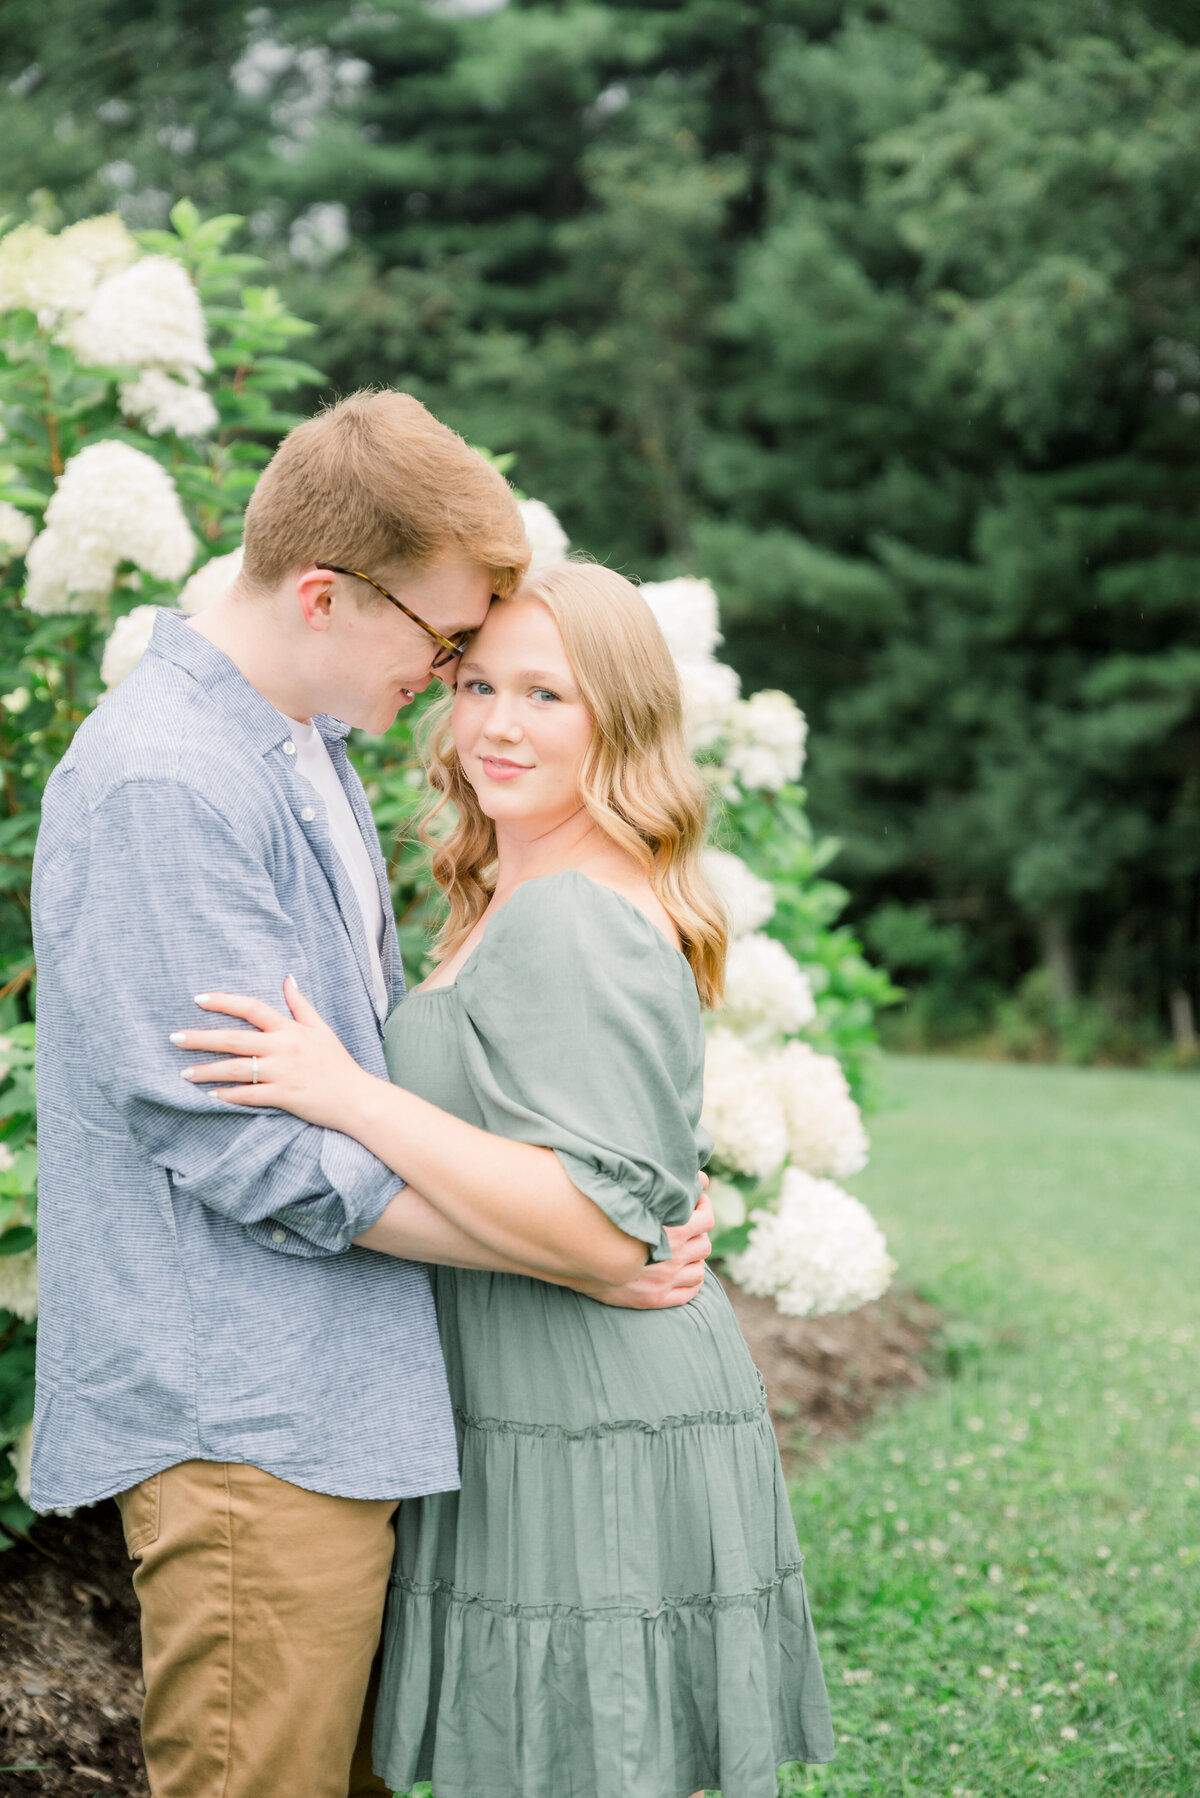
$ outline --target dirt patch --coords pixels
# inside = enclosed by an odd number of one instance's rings
[[[142,1696],[137,1608],[117,1508],[109,1501],[71,1517],[39,1519],[32,1540],[0,1555],[0,1789],[6,1798],[146,1798],[148,1791],[137,1732]],[[928,1380],[921,1358],[941,1320],[940,1313],[911,1293],[894,1293],[847,1316],[809,1320],[782,1317],[771,1300],[749,1297],[727,1282],[728,1293],[763,1379],[785,1464],[791,1472],[828,1440],[859,1428],[885,1396],[922,1388]]]
[[[89,1798],[90,1794],[143,1798],[148,1792],[138,1735],[142,1698],[138,1612],[116,1505],[108,1501],[68,1518],[46,1517],[35,1524],[33,1540],[0,1553],[0,1789],[6,1798]]]
[[[857,1430],[888,1394],[923,1389],[929,1378],[922,1358],[943,1319],[937,1309],[910,1292],[890,1292],[882,1299],[843,1316],[804,1319],[782,1316],[771,1299],[748,1296],[727,1280],[725,1286],[754,1359],[764,1377],[770,1409],[785,1466],[791,1473],[826,1440]]]

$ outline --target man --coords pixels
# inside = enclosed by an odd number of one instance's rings
[[[455,1443],[428,1280],[399,1231],[375,1230],[396,1196],[397,1177],[351,1139],[274,1112],[238,1113],[181,1080],[168,1041],[198,990],[251,992],[279,1006],[291,972],[364,1067],[385,1075],[379,1028],[404,987],[385,872],[364,791],[348,763],[343,740],[352,725],[380,733],[435,675],[452,680],[457,653],[496,594],[515,587],[529,555],[518,511],[501,475],[408,395],[359,393],[290,434],[263,475],[246,516],[243,572],[228,597],[195,621],[161,615],[144,662],[82,727],[47,790],[33,886],[38,957],[42,1286],[32,1502],[41,1510],[118,1497],[141,1605],[147,1692],[143,1732],[154,1798],[330,1798],[383,1789],[356,1743],[387,1584],[397,1501],[458,1486]],[[674,1258],[606,1300],[635,1305],[669,1304],[694,1287],[706,1244],[700,1212]],[[373,1229],[398,1255],[358,1246]]]

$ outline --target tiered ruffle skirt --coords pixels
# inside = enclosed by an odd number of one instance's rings
[[[559,1289],[502,1276],[438,1274],[439,1313],[460,1426],[463,1490],[407,1503],[401,1509],[375,1736],[375,1766],[397,1792],[431,1780],[435,1798],[683,1798],[705,1788],[732,1798],[774,1798],[778,1765],[831,1759],[834,1742],[797,1539],[762,1386],[719,1283],[710,1277],[699,1299],[679,1311],[645,1315],[607,1310]]]

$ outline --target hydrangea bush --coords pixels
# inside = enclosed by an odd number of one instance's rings
[[[311,328],[288,313],[272,288],[252,284],[259,261],[225,249],[238,218],[202,219],[186,201],[173,210],[171,231],[131,234],[118,216],[87,220],[55,234],[24,224],[0,237],[0,887],[0,1441],[26,1466],[37,1302],[35,1231],[35,1122],[32,1077],[34,968],[29,913],[31,863],[45,781],[105,688],[125,676],[143,649],[158,605],[177,605],[181,581],[193,570],[201,605],[227,584],[246,500],[278,437],[300,416],[283,409],[286,395],[324,377],[287,352]],[[30,1519],[9,1475],[0,1471],[0,1547]]]
[[[225,250],[237,218],[203,221],[186,201],[172,212],[173,231],[130,233],[117,217],[88,220],[55,234],[24,225],[0,238],[0,738],[7,817],[0,818],[0,1449],[8,1447],[12,1474],[0,1477],[0,1545],[30,1520],[19,1491],[28,1461],[36,1307],[35,1122],[32,1080],[34,971],[29,925],[29,882],[42,788],[83,717],[138,664],[161,606],[201,612],[225,593],[239,569],[241,516],[262,463],[294,419],[279,397],[322,376],[286,351],[309,328],[286,312],[272,289],[247,284],[257,261]],[[684,577],[644,587],[680,670],[691,747],[712,783],[718,827],[706,864],[732,927],[726,1000],[711,1022],[705,1120],[716,1142],[713,1187],[723,1252],[736,1278],[797,1314],[850,1308],[884,1291],[892,1268],[881,1236],[864,1208],[832,1183],[865,1165],[867,1140],[858,1103],[876,1010],[897,995],[836,920],[847,896],[821,873],[835,846],[814,841],[800,788],[807,726],[792,700],[777,691],[741,697],[737,673],[721,661],[717,599],[709,583]],[[418,706],[381,738],[355,737],[353,748],[389,858],[402,950],[411,973],[423,969],[439,904],[414,827],[424,783],[412,733]],[[521,505],[537,566],[563,557],[570,545],[547,506],[527,498]]]

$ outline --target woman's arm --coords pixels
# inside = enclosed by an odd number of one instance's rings
[[[378,1221],[356,1239],[356,1245],[405,1259],[446,1266],[523,1275],[568,1288],[611,1307],[642,1310],[672,1308],[688,1303],[700,1289],[711,1244],[708,1233],[713,1223],[711,1205],[705,1194],[688,1224],[666,1229],[673,1251],[670,1260],[643,1267],[633,1279],[617,1287],[597,1280],[560,1277],[506,1258],[465,1233],[412,1188],[408,1186],[391,1201]]]
[[[262,1002],[221,994],[197,996],[200,1007],[244,1019],[254,1030],[181,1031],[170,1037],[176,1047],[234,1055],[240,1059],[184,1069],[184,1076],[196,1083],[240,1082],[217,1095],[228,1104],[281,1109],[355,1138],[400,1176],[467,1237],[538,1277],[619,1287],[636,1277],[647,1259],[646,1245],[623,1232],[571,1182],[554,1151],[488,1134],[361,1068],[289,979],[284,989],[295,1021],[286,1020]],[[247,1056],[257,1060],[258,1082],[246,1084]],[[382,1227],[401,1193],[374,1228]]]

